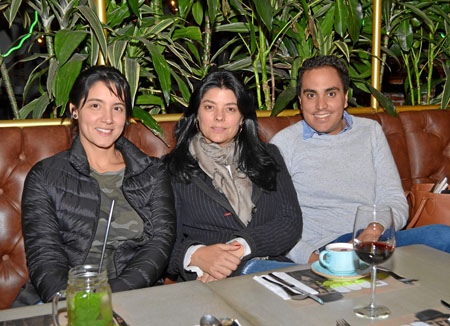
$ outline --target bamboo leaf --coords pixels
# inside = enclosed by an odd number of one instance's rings
[[[186,18],[186,17],[188,13],[189,2],[191,1],[187,0],[178,0],[178,7],[179,13],[181,17]]]
[[[138,0],[127,0],[127,2],[130,8],[134,15],[139,16],[139,5]]]
[[[253,0],[253,2],[256,8],[257,14],[258,12],[259,17],[269,31],[272,31],[272,21],[273,17],[272,6],[270,0]]]
[[[285,89],[277,98],[274,106],[271,113],[271,116],[275,116],[281,112],[296,96],[296,88],[294,87],[288,87],[290,88]]]
[[[22,2],[22,0],[13,0],[11,4],[10,9],[7,16],[9,24],[9,28],[11,28]]]
[[[214,26],[215,21],[217,13],[218,7],[218,0],[207,0],[208,8],[208,13],[211,24],[211,26]]]
[[[113,10],[109,13],[107,15],[107,22],[109,26],[113,28],[120,25],[126,18],[130,17],[130,12],[126,1],[122,1],[121,5]]]
[[[63,30],[59,30],[55,35],[55,55],[58,60],[60,65],[63,65],[70,57],[77,48],[81,42],[85,39],[87,35],[85,31],[74,31],[65,29]]]
[[[126,48],[128,41],[124,40],[119,40],[110,45],[109,47],[110,61],[111,65],[119,70],[123,70],[121,68],[122,58]]]
[[[50,60],[49,69],[48,68],[47,86],[47,90],[49,94],[49,98],[53,98],[55,95],[55,89],[54,89],[56,77],[60,66],[61,66],[57,60]]]
[[[190,98],[190,92],[184,81],[175,73],[172,72],[172,75],[176,81],[179,89],[182,95],[184,100],[187,102],[189,102]]]
[[[233,23],[221,25],[215,27],[215,31],[218,32],[225,32],[244,33],[248,33],[250,30],[249,24],[241,22],[235,22],[237,23]]]
[[[139,84],[140,70],[140,66],[137,60],[126,57],[125,60],[125,76],[130,86],[131,98],[132,105],[134,102],[135,98],[138,88]]]
[[[414,37],[412,27],[409,21],[405,20],[401,22],[400,22],[399,26],[396,31],[395,34],[399,42],[398,42],[403,51],[404,51],[408,52],[411,48],[412,46],[414,41]]]
[[[434,30],[434,26],[432,21],[425,13],[415,6],[411,4],[404,0],[403,5],[408,8],[423,20],[428,26],[430,30]]]
[[[193,40],[202,41],[202,37],[200,28],[197,26],[189,26],[187,27],[182,27],[175,30],[173,34],[172,39],[174,41],[180,38],[185,38]]]
[[[26,105],[22,107],[19,111],[19,119],[26,119],[31,112],[33,112],[33,119],[38,119],[42,117],[43,113],[49,104],[50,102],[48,97],[48,93],[43,93],[40,97],[32,101]]]
[[[105,58],[109,58],[106,38],[104,33],[103,28],[96,13],[90,8],[86,6],[79,6],[78,8],[79,10],[82,14],[84,18],[88,21],[90,26],[93,30],[97,40],[99,43],[102,52]]]
[[[443,64],[444,70],[446,75],[446,79],[443,90],[442,94],[441,109],[446,109],[449,107],[450,101],[450,84],[449,79],[450,81],[450,69],[447,65]]]
[[[167,62],[163,56],[159,52],[157,48],[154,44],[151,43],[147,45],[148,49],[152,58],[152,61],[157,74],[166,103],[168,104],[170,101],[171,79],[170,76],[170,68]]]
[[[194,19],[197,24],[197,25],[201,25],[203,21],[203,9],[202,5],[200,1],[196,1],[193,6],[192,8],[192,12]]]
[[[93,65],[97,64],[98,59],[100,51],[100,47],[99,43],[96,38],[93,31],[91,30],[90,32],[91,36],[90,40],[91,40],[90,60],[90,63]]]
[[[370,91],[375,97],[379,102],[382,108],[383,107],[384,108],[386,112],[393,116],[397,116],[396,112],[396,108],[392,101],[381,93],[381,92],[376,89],[369,84],[367,84],[368,87]]]
[[[335,20],[335,6],[332,6],[327,12],[321,22],[320,21],[321,28],[324,34],[327,35],[331,34]]]
[[[164,103],[160,97],[153,95],[149,94],[145,94],[143,95],[139,95],[136,100],[136,105],[155,105],[160,106],[160,107],[164,105]]]
[[[164,137],[164,133],[162,129],[158,123],[148,112],[144,110],[139,107],[135,107],[133,111],[133,117],[137,118],[138,119],[148,128],[152,131],[152,133],[160,138],[164,141],[165,135]]]
[[[348,14],[349,16],[347,9],[344,4],[343,0],[336,0],[335,5],[336,9],[335,10],[335,24],[334,24],[336,32],[342,37],[344,37],[347,28]]]
[[[65,107],[67,103],[69,98],[69,94],[72,88],[74,82],[81,70],[83,59],[84,61],[85,56],[75,54],[72,59],[62,66],[60,68],[58,71],[55,82],[55,103],[57,107],[61,106]]]
[[[348,31],[353,42],[353,43],[357,43],[358,41],[361,28],[362,24],[363,15],[362,11],[362,7],[359,1],[357,0],[350,0],[348,4],[348,11],[349,15],[348,26]]]

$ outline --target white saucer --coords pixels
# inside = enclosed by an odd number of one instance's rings
[[[311,270],[315,273],[326,278],[333,280],[352,280],[361,278],[366,276],[370,274],[370,266],[366,264],[362,263],[358,269],[354,272],[350,273],[334,273],[330,271],[321,265],[319,261],[317,261],[311,264]]]

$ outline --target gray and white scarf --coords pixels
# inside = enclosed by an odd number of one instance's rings
[[[193,137],[189,146],[189,151],[197,161],[200,167],[213,181],[213,185],[219,192],[223,193],[242,222],[246,225],[251,221],[252,215],[252,210],[254,205],[251,199],[252,191],[252,183],[245,173],[238,169],[238,154],[235,141],[223,147],[215,143],[208,143],[200,132]]]

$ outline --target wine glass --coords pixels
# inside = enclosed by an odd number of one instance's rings
[[[376,272],[376,265],[384,262],[392,256],[395,248],[395,231],[392,210],[389,206],[375,205],[363,205],[358,207],[354,223],[353,240],[353,245],[355,252],[360,259],[371,265],[372,270],[371,277],[371,300],[368,306],[355,307],[354,311],[357,316],[373,319],[387,318],[391,311],[385,306],[375,304]]]

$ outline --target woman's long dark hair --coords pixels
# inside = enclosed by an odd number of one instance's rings
[[[250,179],[254,183],[263,189],[268,191],[272,191],[276,189],[276,174],[278,170],[278,166],[275,160],[269,153],[267,149],[267,145],[260,140],[258,136],[258,123],[253,98],[250,93],[244,85],[233,73],[226,71],[211,72],[206,76],[194,92],[191,97],[189,105],[185,113],[175,126],[176,146],[165,158],[170,172],[176,180],[186,183],[190,182],[192,176],[200,171],[198,164],[189,151],[189,145],[192,138],[198,131],[196,125],[196,121],[199,107],[204,94],[209,90],[213,88],[228,89],[234,92],[237,99],[238,108],[243,117],[242,129],[236,136],[239,154],[239,169],[245,173]]]

